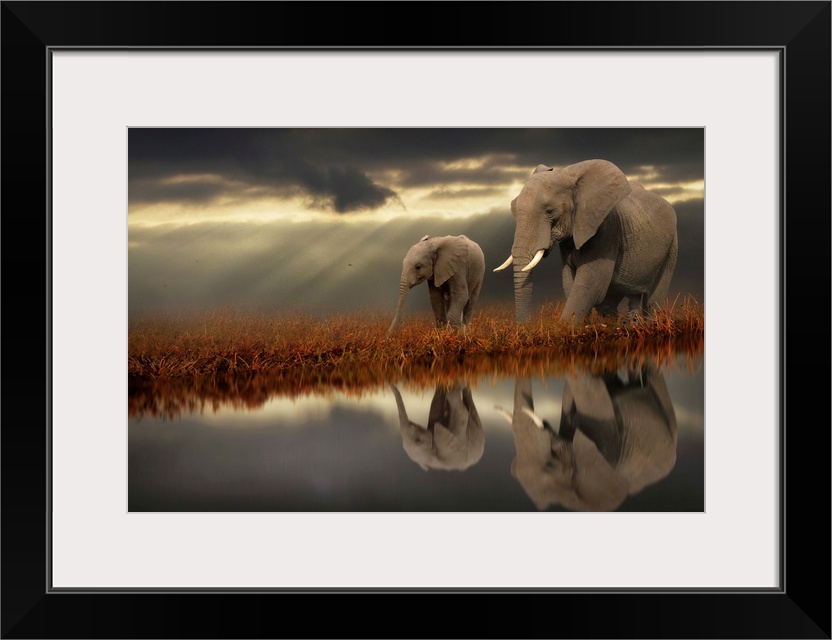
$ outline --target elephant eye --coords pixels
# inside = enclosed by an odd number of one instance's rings
[[[422,266],[421,264],[417,264],[415,267],[416,270],[420,270]]]

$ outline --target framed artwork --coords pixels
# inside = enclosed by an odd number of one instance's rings
[[[805,491],[829,508],[829,433],[822,428],[805,439],[801,410],[816,410],[829,387],[795,367],[818,348],[785,303],[804,264],[829,255],[829,3],[605,3],[599,30],[586,27],[597,4],[488,3],[462,32],[428,3],[407,3],[420,36],[397,43],[342,24],[374,10],[364,3],[333,3],[322,24],[315,5],[296,3],[3,3],[3,10],[6,239],[5,399],[30,398],[28,420],[6,420],[3,431],[3,637],[242,637],[284,634],[265,609],[301,593],[338,606],[354,596],[558,597],[551,606],[576,612],[554,632],[575,637],[830,637],[828,519],[795,507]],[[646,206],[673,213],[668,232],[651,216],[649,248],[594,258],[594,235],[630,247],[626,230]],[[594,201],[610,194],[614,223],[585,221]],[[504,636],[539,635],[514,625],[516,599],[506,599]],[[643,286],[628,256],[656,253]],[[589,295],[588,272],[607,263],[609,282]],[[523,252],[522,229],[536,224],[549,236]],[[532,302],[524,309],[528,264],[538,249]],[[541,26],[559,21],[580,26],[555,38]],[[11,215],[13,195],[27,199],[30,215]],[[436,634],[425,616],[407,634]],[[344,636],[335,621],[309,633]]]
[[[495,512],[535,510],[704,512],[704,128],[131,128],[128,133],[128,318],[129,362],[128,511],[133,512]],[[594,251],[620,251],[628,260],[602,286],[629,309],[607,320],[560,324],[555,304],[562,274],[557,256],[526,273],[518,266],[517,295],[532,288],[527,321],[518,321],[512,272],[498,267],[520,238],[526,223],[549,215],[518,200],[516,224],[509,204],[516,194],[565,180],[564,195],[583,203],[590,189],[612,189],[616,204],[602,203],[606,217],[580,251],[572,288],[577,292],[607,264]],[[630,256],[649,255],[642,272],[645,299],[614,292],[636,284]],[[593,210],[575,208],[573,238]],[[551,226],[557,234],[573,223],[571,211]],[[541,156],[562,167],[532,172]],[[179,457],[183,448],[191,451],[184,467]]]

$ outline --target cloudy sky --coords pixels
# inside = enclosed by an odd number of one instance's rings
[[[670,200],[678,215],[680,254],[669,296],[690,293],[703,302],[704,276],[704,129],[525,128],[267,129],[134,128],[129,130],[128,292],[131,317],[151,312],[203,310],[223,306],[260,311],[298,311],[325,314],[370,310],[394,313],[403,254],[424,235],[467,235],[482,246],[487,268],[480,301],[513,300],[511,271],[492,272],[510,253],[514,227],[509,205],[537,164],[560,167],[596,157],[616,163],[626,175]],[[535,305],[562,298],[559,255],[555,251],[535,271]],[[425,286],[412,291],[404,312],[428,311],[430,307]]]

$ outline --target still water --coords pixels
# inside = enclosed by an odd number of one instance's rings
[[[671,365],[642,365],[600,375],[580,370],[558,376],[508,376],[495,373],[453,382],[425,384],[394,380],[357,393],[332,389],[308,395],[274,394],[244,403],[191,400],[172,411],[130,411],[128,453],[129,511],[407,512],[618,511],[665,512],[704,512],[704,371]]]

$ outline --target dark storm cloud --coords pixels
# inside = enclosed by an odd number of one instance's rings
[[[365,209],[373,209],[381,206],[389,199],[397,197],[396,192],[373,182],[368,176],[353,168],[328,167],[326,171],[309,174],[307,178],[312,177],[304,185],[310,194],[319,198],[323,197],[337,213],[343,213]]]
[[[455,129],[417,129],[413,130],[390,130],[393,137],[401,138],[400,145],[409,162],[401,181],[402,185],[414,187],[457,183],[491,185],[506,184],[527,178],[538,164],[560,167],[595,158],[606,159],[616,164],[627,174],[639,174],[644,166],[653,166],[662,181],[690,181],[702,179],[704,174],[704,135],[702,129]],[[466,158],[483,158],[483,166],[476,168],[447,168],[446,163]],[[445,147],[439,146],[445,138]],[[399,145],[391,144],[395,150]]]
[[[195,181],[171,183],[157,180],[146,179],[139,181],[134,181],[131,185],[131,190],[135,190],[137,194],[136,198],[131,197],[131,201],[148,204],[164,202],[185,202],[198,205],[204,205],[215,201],[230,191],[228,184],[220,181],[215,182],[207,181]]]
[[[339,212],[377,208],[396,195],[396,186],[448,188],[457,183],[468,188],[501,186],[529,175],[536,165],[562,166],[593,158],[604,158],[617,164],[626,174],[639,174],[645,166],[655,167],[659,174],[655,181],[700,181],[704,175],[704,130],[700,128],[623,129],[609,128],[547,128],[523,129],[501,128],[479,129],[470,128],[212,129],[170,129],[129,129],[129,174],[131,203],[154,202],[165,193],[176,202],[188,202],[188,190],[160,190],[160,181],[175,175],[204,174],[218,175],[226,182],[238,182],[251,189],[301,190],[319,206],[323,203]],[[378,182],[370,176],[396,171],[396,184]],[[482,160],[477,167],[451,166],[447,164],[474,158]],[[195,191],[194,198],[207,197],[208,193]]]
[[[185,129],[130,129],[130,154],[129,197],[132,204],[170,202],[202,204],[220,197],[245,198],[246,193],[260,197],[267,195],[289,195],[299,192],[309,195],[315,208],[331,209],[339,213],[377,208],[396,195],[395,191],[376,183],[361,170],[349,164],[332,164],[330,159],[318,158],[318,154],[306,152],[304,131],[310,131],[310,140],[316,138],[313,130]],[[172,176],[209,175],[212,179],[170,183]]]
[[[538,164],[565,165],[592,158],[605,158],[617,163],[623,168],[643,165],[676,164],[704,157],[704,129],[698,128],[398,128],[394,129],[342,129],[331,139],[348,146],[351,157],[376,170],[392,164],[406,167],[439,160],[448,161],[465,158],[487,156],[510,156],[531,170]],[[315,138],[316,145],[326,141],[326,135]]]

